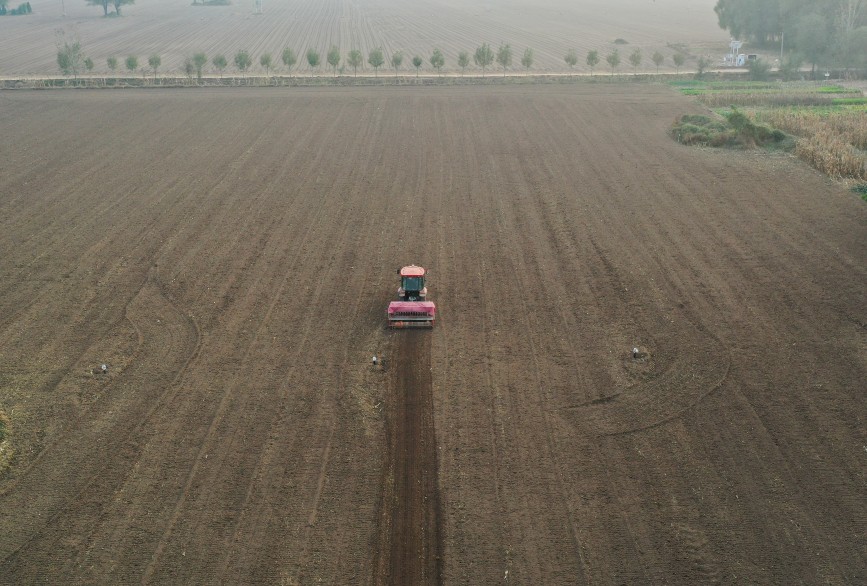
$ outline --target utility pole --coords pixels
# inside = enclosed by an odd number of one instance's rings
[[[783,30],[781,33],[781,42],[780,59],[780,63],[782,66],[784,55],[784,36],[785,34]]]

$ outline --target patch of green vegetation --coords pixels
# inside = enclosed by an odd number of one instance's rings
[[[725,121],[702,115],[685,115],[677,119],[671,129],[672,138],[683,144],[692,145],[698,144],[717,147],[730,146],[736,146],[736,133]]]
[[[860,195],[861,199],[867,203],[867,184],[861,184],[852,187],[852,191]]]
[[[683,144],[690,145],[696,144],[714,147],[739,148],[752,148],[757,146],[774,150],[791,150],[794,146],[794,140],[785,133],[762,124],[756,124],[746,114],[735,108],[723,112],[721,119],[703,115],[685,115],[676,120],[671,129],[671,134],[674,139]]]
[[[863,105],[867,105],[867,97],[861,97],[857,98],[834,98],[831,103],[836,106]]]

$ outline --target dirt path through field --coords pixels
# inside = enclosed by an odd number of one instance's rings
[[[378,547],[375,552],[376,566],[375,584],[442,584],[442,531],[438,477],[437,448],[433,415],[433,396],[431,358],[431,332],[407,330],[392,333],[393,364],[389,368],[391,381],[386,418],[386,477],[383,482],[383,504],[379,529]]]

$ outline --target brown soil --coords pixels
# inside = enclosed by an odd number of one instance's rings
[[[395,332],[391,347],[394,360],[387,402],[389,406],[386,416],[386,453],[378,547],[374,550],[376,572],[373,584],[440,584],[442,580],[442,542],[437,467],[437,447],[434,429],[430,332],[409,330]]]
[[[6,92],[0,94],[0,406],[7,415],[14,459],[0,481],[0,583],[444,583],[448,584],[731,583],[865,583],[867,440],[867,209],[861,200],[788,156],[682,148],[665,136],[672,119],[696,106],[665,88],[583,86],[523,87]],[[430,298],[438,304],[438,326],[431,332],[388,332],[383,312],[397,285],[394,269],[411,262],[430,268]]]

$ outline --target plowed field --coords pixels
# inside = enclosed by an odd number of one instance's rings
[[[858,198],[788,156],[692,149],[670,142],[665,133],[674,116],[697,107],[665,88],[589,85],[546,87],[395,88],[9,92],[0,94],[0,406],[8,417],[13,460],[0,479],[0,583],[340,584],[865,583],[867,514],[867,208]],[[389,332],[383,313],[397,286],[396,268],[409,263],[425,265],[440,318],[432,331]]]
[[[350,50],[358,49],[365,55],[360,73],[374,74],[366,59],[371,49],[382,48],[386,61],[384,71],[390,72],[390,57],[399,51],[405,53],[402,75],[415,73],[410,62],[414,54],[424,58],[423,72],[434,73],[428,61],[435,47],[444,52],[446,72],[458,72],[458,52],[472,52],[483,43],[491,44],[495,52],[501,43],[510,43],[514,51],[513,70],[522,71],[521,58],[526,47],[535,50],[534,72],[566,72],[564,57],[571,48],[579,52],[577,71],[590,72],[585,63],[586,52],[595,49],[602,55],[600,70],[605,69],[604,55],[619,47],[623,63],[620,71],[631,71],[627,58],[634,48],[642,49],[645,61],[639,72],[656,71],[649,58],[657,49],[667,57],[661,71],[676,71],[671,57],[676,47],[692,51],[687,68],[694,67],[694,59],[708,53],[716,63],[728,49],[728,34],[718,27],[713,0],[427,0],[423,3],[404,0],[263,0],[263,14],[254,14],[254,0],[236,0],[229,6],[194,6],[191,1],[149,0],[122,7],[122,17],[104,17],[102,6],[88,6],[84,0],[30,0],[34,13],[28,16],[0,18],[0,75],[59,75],[56,59],[55,30],[65,30],[68,39],[79,38],[83,52],[94,60],[93,74],[110,74],[105,59],[113,55],[119,59],[117,75],[130,76],[123,63],[128,55],[138,56],[141,72],[148,71],[148,57],[154,53],[162,57],[161,74],[182,75],[184,59],[203,51],[210,59],[222,52],[230,63],[226,75],[238,75],[232,57],[241,49],[249,51],[253,59],[252,71],[257,75],[265,74],[258,58],[270,52],[277,72],[287,74],[280,58],[285,47],[293,48],[300,61],[291,72],[303,75],[332,74],[324,59],[331,45],[340,48],[343,65]],[[323,67],[311,68],[305,58],[308,48],[321,52]],[[471,61],[468,73],[482,73]],[[619,38],[631,44],[623,47],[612,43]],[[10,7],[18,6],[19,0],[9,0]],[[209,62],[206,73],[216,73]]]

